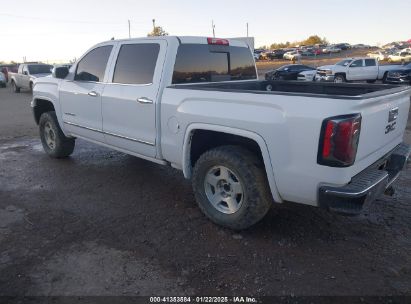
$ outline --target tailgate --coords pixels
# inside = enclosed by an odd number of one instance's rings
[[[356,161],[353,169],[358,172],[362,170],[386,154],[403,141],[403,137],[407,123],[410,107],[410,95],[411,89],[400,93],[391,94],[374,98],[363,100],[358,106],[362,116],[362,124]]]

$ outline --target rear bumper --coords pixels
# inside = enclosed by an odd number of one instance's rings
[[[322,186],[319,190],[319,205],[333,211],[348,214],[356,214],[360,213],[364,205],[373,201],[382,195],[398,177],[400,172],[406,166],[411,150],[411,146],[403,143],[372,165],[353,177],[350,183],[342,187]]]

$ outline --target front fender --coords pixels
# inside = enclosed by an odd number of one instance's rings
[[[33,110],[37,107],[40,100],[44,100],[50,102],[53,106],[55,110],[59,125],[66,137],[69,135],[64,128],[64,124],[62,120],[62,113],[61,106],[59,100],[59,81],[42,81],[42,77],[37,79],[35,79],[33,86],[33,98],[31,102],[31,106]]]

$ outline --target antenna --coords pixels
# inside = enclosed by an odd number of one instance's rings
[[[215,39],[215,25],[213,19],[212,21],[212,28],[213,36]]]
[[[130,24],[130,20],[128,20],[128,26],[129,38],[131,38],[131,32],[130,28],[131,28]]]

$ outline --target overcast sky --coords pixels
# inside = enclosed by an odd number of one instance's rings
[[[22,61],[23,55],[30,61],[39,60],[64,61],[77,57],[94,44],[112,38],[128,38],[128,26],[127,19],[131,20],[131,37],[145,36],[152,28],[152,19],[156,18],[156,24],[161,26],[172,35],[212,36],[211,21],[214,20],[217,37],[237,37],[246,35],[246,23],[249,22],[249,35],[255,37],[257,46],[277,42],[302,40],[315,33],[333,42],[365,43],[374,45],[394,41],[411,39],[411,0],[273,0],[269,1],[231,0],[166,0],[150,0],[144,1],[114,0],[36,0],[0,0],[0,61]]]

